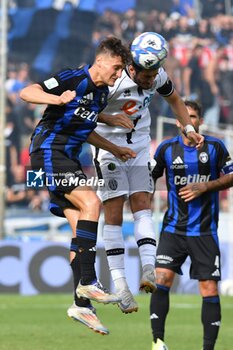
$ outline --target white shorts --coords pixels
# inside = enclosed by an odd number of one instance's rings
[[[137,154],[136,158],[128,160],[126,163],[119,160],[110,153],[101,149],[96,150],[93,146],[94,161],[98,177],[104,179],[104,186],[98,189],[97,194],[103,202],[109,199],[121,196],[125,196],[128,197],[134,193],[143,192],[153,193],[154,189],[154,182],[152,176],[150,153],[149,154],[150,145],[145,146],[139,150],[135,144],[135,150]],[[134,149],[134,148],[131,144],[129,148]]]

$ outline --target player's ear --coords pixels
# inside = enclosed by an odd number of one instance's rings
[[[96,64],[99,68],[101,65],[102,61],[102,57],[99,55],[97,55],[95,61]]]

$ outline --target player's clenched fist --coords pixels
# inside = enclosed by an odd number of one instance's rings
[[[74,91],[68,90],[64,92],[59,96],[58,97],[58,105],[61,105],[66,104],[73,100],[75,98],[76,94],[76,92]]]

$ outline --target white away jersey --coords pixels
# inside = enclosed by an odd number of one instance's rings
[[[111,127],[103,123],[99,123],[95,131],[115,144],[122,146],[141,141],[144,139],[148,140],[148,137],[150,133],[150,129],[151,119],[148,107],[156,91],[162,95],[167,96],[171,95],[174,89],[172,84],[169,80],[166,71],[161,67],[156,76],[152,88],[145,90],[139,87],[129,76],[125,70],[123,72],[121,78],[117,79],[113,87],[109,87],[108,105],[102,112],[113,116],[117,114],[124,114],[132,120],[134,124],[134,129],[128,129],[121,127]]]

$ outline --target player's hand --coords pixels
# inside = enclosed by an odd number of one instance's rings
[[[134,128],[134,124],[133,123],[126,115],[122,114],[117,114],[113,116],[112,116],[106,120],[109,126],[120,126],[122,127],[131,129]]]
[[[134,158],[136,157],[136,153],[130,149],[126,147],[118,147],[118,145],[114,151],[112,151],[112,152],[114,156],[124,162],[132,158]]]
[[[68,90],[64,92],[59,96],[58,97],[58,105],[63,105],[68,103],[73,100],[76,96],[76,91],[74,91]]]
[[[200,150],[203,145],[204,141],[204,136],[201,135],[193,131],[191,131],[187,133],[187,137],[192,143],[196,144],[196,148]]]
[[[179,196],[186,202],[188,202],[198,197],[203,194],[206,190],[207,186],[205,182],[201,183],[193,183],[188,185],[184,187],[179,190]]]

